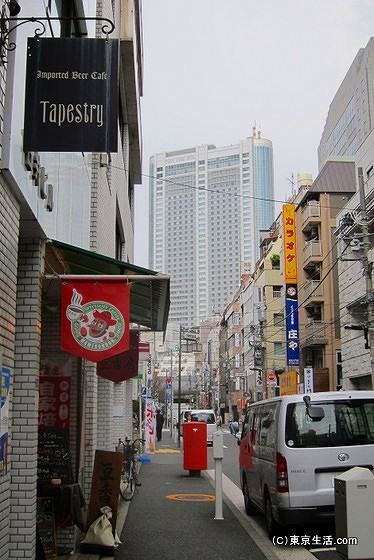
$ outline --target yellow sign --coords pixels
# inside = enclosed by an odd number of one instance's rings
[[[296,246],[296,232],[295,209],[294,204],[286,204],[282,206],[283,226],[283,236],[284,258],[284,262],[285,284],[297,284],[297,269]]]
[[[279,375],[280,396],[297,394],[298,391],[297,386],[298,374],[296,370],[290,370],[292,371],[285,372]]]

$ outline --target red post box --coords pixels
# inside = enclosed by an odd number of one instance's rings
[[[183,438],[184,460],[184,469],[190,471],[190,475],[195,474],[200,474],[200,471],[207,469],[207,424],[204,422],[185,422],[183,425]]]

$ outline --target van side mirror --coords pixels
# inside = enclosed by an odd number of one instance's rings
[[[306,394],[303,398],[303,399],[305,403],[308,416],[309,416],[312,421],[319,421],[323,419],[325,415],[324,412],[323,408],[318,406],[313,406],[311,403],[310,396]]]
[[[319,421],[323,419],[324,417],[324,411],[322,407],[312,406],[308,408],[307,411],[308,416],[313,420],[311,421]]]

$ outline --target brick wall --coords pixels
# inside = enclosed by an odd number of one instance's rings
[[[42,243],[40,239],[21,239],[19,246],[17,300],[15,342],[15,359],[12,402],[11,474],[9,532],[9,559],[19,560],[24,558],[34,560],[35,553],[36,502],[37,486],[37,448],[38,418],[37,414],[41,327],[41,289],[40,272],[42,268]]]
[[[17,278],[18,245],[19,225],[19,207],[16,201],[3,181],[1,174],[0,176],[0,268],[1,272],[0,279],[0,352],[2,365],[10,369],[12,373],[11,384],[11,393],[13,389],[14,369],[15,321]],[[0,470],[0,493],[1,497],[0,504],[0,560],[7,560],[8,556],[10,501],[10,465]],[[11,444],[11,430],[9,426],[8,444]],[[11,424],[12,411],[10,411],[9,425]]]

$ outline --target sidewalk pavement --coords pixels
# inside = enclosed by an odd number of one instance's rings
[[[229,479],[223,475],[223,488],[224,500],[222,506],[216,509],[214,484],[215,472],[213,468],[201,472],[200,477],[192,476],[183,467],[183,447],[179,447],[164,429],[162,441],[157,444],[156,453],[147,454],[151,461],[142,463],[140,474],[141,486],[137,489],[132,501],[128,503],[121,502],[116,528],[122,543],[114,553],[114,560],[138,560],[153,556],[159,560],[190,560],[196,558],[200,560],[227,560],[231,558],[238,560],[285,560],[317,560],[314,556],[303,547],[274,546],[265,532],[245,512],[241,490]],[[75,560],[113,560],[113,556],[77,553],[69,557]],[[222,513],[222,517],[215,519],[217,512]],[[210,458],[209,466],[215,462]]]

